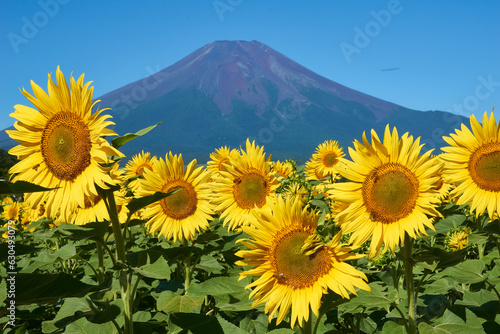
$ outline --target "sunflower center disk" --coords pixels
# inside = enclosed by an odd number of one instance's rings
[[[500,192],[500,143],[488,143],[475,151],[471,156],[468,169],[471,177],[478,186],[480,188],[487,191]]]
[[[233,191],[234,197],[236,201],[241,208],[248,209],[252,209],[256,206],[260,208],[266,203],[266,197],[269,190],[269,186],[266,178],[261,174],[257,172],[248,172],[237,179],[236,179],[233,187]]]
[[[16,219],[18,214],[18,212],[17,207],[13,204],[11,205],[10,206],[10,207],[8,211],[8,217],[11,219]]]
[[[90,138],[90,133],[84,121],[76,114],[62,111],[54,115],[48,122],[42,133],[41,144],[41,149],[42,155],[47,166],[51,173],[61,180],[65,180],[69,181],[73,180],[78,176],[90,165],[91,159],[90,153],[92,145]]]
[[[279,283],[287,285],[295,289],[304,288],[312,285],[322,276],[328,273],[332,266],[329,252],[325,247],[320,248],[314,253],[310,255],[305,255],[302,248],[306,239],[312,233],[300,230],[293,230],[275,239],[271,257],[276,277]]]
[[[178,191],[161,200],[160,199],[160,204],[165,214],[171,218],[180,220],[188,217],[195,213],[197,208],[197,197],[196,192],[192,185],[183,181],[174,181],[173,184],[169,184],[163,187],[162,192],[170,192],[179,189],[181,189]]]
[[[326,167],[330,167],[334,166],[337,162],[337,155],[336,155],[333,153],[327,153],[323,158],[323,163]]]
[[[363,184],[362,190],[364,202],[370,215],[371,220],[386,223],[391,223],[399,220],[410,214],[414,208],[419,195],[418,181],[415,175],[408,169],[400,164],[389,163],[381,166],[368,176]]]

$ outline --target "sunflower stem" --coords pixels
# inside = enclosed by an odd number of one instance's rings
[[[305,323],[303,327],[299,327],[301,328],[301,333],[304,334],[312,334],[312,315],[310,311],[309,318]]]
[[[98,268],[96,274],[98,283],[101,284],[104,282],[104,258],[103,260],[104,255],[104,251],[102,246],[99,241],[96,241],[96,245],[98,260]]]
[[[126,256],[125,243],[120,224],[113,192],[107,189],[106,194],[106,207],[108,211],[112,225],[113,232],[115,240],[116,252],[116,256],[118,260],[118,264],[122,266],[119,270],[119,279],[121,290],[121,294],[124,306],[124,334],[133,334],[132,304],[133,302],[131,292],[131,282],[128,276],[128,272],[126,268]]]
[[[192,274],[190,265],[191,263],[191,253],[190,251],[189,255],[184,258],[184,267],[185,289],[186,292],[188,288],[189,288],[191,280],[191,276]],[[183,243],[184,247],[189,247],[188,245],[188,241],[185,239],[184,238]]]
[[[417,334],[416,313],[416,297],[414,285],[413,268],[414,265],[412,257],[413,238],[406,234],[404,244],[404,260],[405,278],[406,286],[408,297],[408,334]]]

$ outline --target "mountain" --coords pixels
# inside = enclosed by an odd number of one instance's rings
[[[164,157],[165,152],[182,153],[186,161],[195,158],[201,163],[205,163],[214,149],[222,146],[239,147],[248,137],[254,140],[276,159],[291,158],[304,161],[310,157],[317,145],[328,139],[338,140],[346,151],[354,139],[361,139],[362,132],[374,128],[380,135],[386,125],[396,126],[400,135],[407,131],[415,137],[420,135],[427,148],[438,148],[445,144],[440,137],[450,133],[463,122],[468,122],[466,118],[439,111],[415,111],[359,92],[323,77],[311,71],[269,47],[256,41],[217,41],[204,46],[172,65],[147,77],[115,90],[99,98],[101,108],[110,108],[116,124],[115,131],[122,135],[161,122],[159,126],[146,135],[128,143],[121,149],[128,157],[142,150]],[[3,131],[0,135],[0,147],[13,146]]]

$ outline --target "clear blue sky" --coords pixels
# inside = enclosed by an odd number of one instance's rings
[[[41,0],[37,1],[0,1],[0,129],[12,125],[15,120],[8,116],[15,104],[29,104],[18,89],[23,86],[31,92],[30,79],[46,89],[48,71],[54,73],[58,64],[66,75],[86,73],[85,79],[94,81],[94,98],[169,66],[205,44],[218,40],[258,40],[323,76],[359,91],[417,110],[447,110],[468,116],[471,112],[480,115],[495,105],[500,106],[500,1],[432,1],[428,0],[336,1],[197,0],[115,1]]]

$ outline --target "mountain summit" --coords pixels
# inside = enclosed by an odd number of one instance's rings
[[[231,101],[236,100],[256,107],[256,115],[261,116],[267,108],[274,108],[281,102],[288,99],[293,101],[292,105],[300,109],[304,109],[314,103],[303,93],[305,87],[317,88],[335,96],[348,100],[359,100],[363,103],[371,106],[377,118],[383,118],[396,109],[396,105],[365,95],[329,80],[311,71],[269,47],[256,41],[219,41],[206,45],[156,75],[161,84],[150,91],[146,100],[151,100],[174,90],[195,88],[211,99],[221,111],[222,115],[229,115],[234,107]],[[141,80],[123,88],[130,90],[136,89],[135,100],[141,100],[140,86],[146,86],[146,80]],[[102,99],[115,98],[124,93],[122,88],[102,97]]]
[[[338,140],[346,149],[355,138],[360,139],[362,132],[373,128],[381,132],[387,123],[398,128],[401,134],[408,131],[415,136],[421,136],[430,148],[442,146],[441,135],[449,133],[466,119],[439,111],[427,112],[415,111],[356,91],[318,75],[269,47],[256,41],[217,41],[204,46],[172,65],[147,77],[115,90],[99,98],[101,108],[109,107],[116,123],[115,130],[120,134],[136,131],[144,127],[161,122],[159,126],[150,133],[127,144],[121,149],[129,156],[143,149],[163,157],[167,151],[182,153],[186,160],[196,158],[202,163],[208,160],[210,152],[221,146],[240,147],[247,137],[264,146],[266,151],[279,159],[289,158],[305,160],[312,154],[316,146],[327,139]]]

